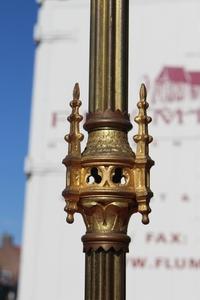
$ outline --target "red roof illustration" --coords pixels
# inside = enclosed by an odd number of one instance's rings
[[[192,72],[188,72],[189,76],[189,80],[191,85],[200,85],[200,72],[196,71],[190,71]]]
[[[185,68],[179,67],[171,67],[167,66],[163,68],[161,72],[156,79],[156,82],[159,83],[163,83],[166,81],[171,81],[177,83],[184,83],[188,82],[188,73],[183,69]]]

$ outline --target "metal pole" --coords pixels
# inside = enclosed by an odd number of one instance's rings
[[[69,144],[68,153],[63,162],[67,168],[66,187],[63,193],[66,201],[67,222],[72,223],[76,212],[82,214],[86,227],[86,233],[82,238],[86,261],[85,288],[85,300],[125,300],[126,253],[131,239],[127,236],[127,231],[129,220],[132,214],[138,212],[142,213],[142,221],[145,225],[149,222],[148,215],[150,211],[149,202],[153,194],[150,189],[150,169],[153,163],[149,155],[149,144],[153,139],[148,133],[148,124],[152,120],[147,115],[148,104],[146,100],[147,94],[144,84],[141,85],[138,107],[139,111],[134,121],[138,124],[138,134],[133,137],[137,145],[135,154],[129,144],[127,134],[132,127],[128,113],[128,24],[129,0],[91,0],[91,21],[89,109],[84,127],[88,132],[88,140],[85,150],[81,154],[80,143],[83,137],[79,129],[79,123],[82,119],[79,113],[79,108],[81,104],[79,85],[75,85],[73,99],[70,104],[72,108],[72,112],[68,119],[70,123],[70,132],[65,138]]]
[[[128,111],[128,34],[129,12],[129,0],[93,0],[91,3],[90,49],[90,59],[89,108],[90,113],[98,110],[103,111],[107,109],[126,111]]]
[[[119,300],[124,300],[126,291],[125,286],[126,267],[125,258],[125,253],[122,251],[117,252],[113,250],[105,251],[102,248],[97,251],[90,251],[86,253],[85,286],[85,300],[92,300],[94,299],[99,300],[108,300],[112,299]]]

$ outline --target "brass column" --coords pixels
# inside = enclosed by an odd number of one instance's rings
[[[85,300],[125,300],[125,284],[126,264],[125,259],[130,240],[127,234],[127,228],[131,215],[137,212],[142,213],[142,221],[145,225],[149,222],[148,215],[150,211],[149,202],[153,194],[150,189],[150,169],[153,163],[149,155],[149,144],[153,139],[148,133],[148,124],[152,120],[147,115],[148,102],[146,102],[147,92],[143,83],[140,89],[138,106],[139,112],[134,121],[138,124],[138,134],[133,137],[137,145],[135,154],[129,145],[127,133],[132,127],[128,113],[128,26],[129,0],[91,0],[90,66],[89,109],[84,127],[88,132],[88,140],[85,150],[81,153],[80,141],[84,138],[79,129],[79,123],[82,119],[79,113],[79,108],[81,104],[79,85],[75,85],[73,99],[70,104],[72,108],[72,112],[68,119],[70,123],[70,132],[65,138],[69,144],[68,154],[63,161],[67,168],[66,187],[63,193],[66,202],[67,222],[72,223],[76,212],[82,214],[86,227],[86,234],[82,237],[83,247],[86,257],[85,294]]]
[[[117,252],[113,250],[106,251],[102,249],[97,250],[99,251],[91,251],[86,253],[85,284],[85,300],[109,300],[113,299],[118,300],[125,300],[125,274],[126,276],[125,268],[126,264],[125,259],[125,255],[124,251]]]
[[[128,33],[129,11],[129,0],[92,0],[91,5],[90,53],[90,63],[89,106],[89,111],[94,112],[99,110],[103,111],[107,109],[127,111],[128,105]]]

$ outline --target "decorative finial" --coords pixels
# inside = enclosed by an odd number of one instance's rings
[[[141,84],[140,93],[139,92],[140,96],[140,100],[145,100],[146,102],[147,92],[146,87],[144,83]]]
[[[137,144],[136,151],[136,159],[135,161],[136,165],[135,169],[137,181],[136,179],[136,194],[138,205],[138,210],[142,215],[142,220],[143,224],[148,224],[149,220],[148,215],[151,211],[149,204],[150,199],[153,195],[150,189],[150,168],[154,163],[151,159],[149,155],[149,143],[151,143],[153,139],[148,133],[148,124],[152,121],[151,117],[147,116],[147,110],[149,106],[146,100],[147,94],[146,86],[142,83],[139,94],[140,99],[137,105],[139,112],[137,116],[135,117],[135,121],[138,125],[138,134],[134,136],[134,140]]]
[[[75,100],[79,100],[80,96],[80,92],[79,83],[76,83],[73,90],[73,99]]]
[[[73,99],[70,103],[71,108],[72,106],[72,111],[68,119],[70,123],[70,133],[65,136],[65,139],[68,143],[68,154],[63,161],[63,163],[68,169],[68,174],[67,178],[66,189],[62,192],[66,202],[66,206],[64,210],[68,213],[67,218],[67,223],[73,223],[74,219],[74,213],[78,211],[78,207],[77,204],[79,200],[79,188],[80,176],[81,176],[80,172],[81,168],[80,169],[81,161],[81,142],[84,136],[80,131],[79,124],[83,118],[79,113],[79,108],[81,105],[81,101],[79,100],[80,96],[80,90],[79,85],[80,84],[76,83],[73,90]]]
[[[149,146],[148,146],[153,140],[152,135],[151,137],[148,133],[148,124],[152,121],[152,117],[147,116],[147,110],[149,106],[149,105],[146,101],[147,94],[146,87],[143,83],[141,86],[139,96],[140,94],[140,100],[137,104],[137,106],[139,110],[139,114],[135,117],[135,121],[138,125],[138,134],[134,136],[134,140],[137,144],[136,157],[142,157],[147,158],[149,151]]]

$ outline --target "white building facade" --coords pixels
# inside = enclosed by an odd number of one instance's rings
[[[199,18],[200,4],[198,0],[130,0],[130,36],[129,109],[133,122],[140,83],[145,82],[149,92],[150,114],[154,120],[150,127],[150,132],[154,137],[154,142],[150,147],[151,156],[156,161],[156,165],[152,170],[152,189],[155,194],[151,204],[152,210],[150,226],[141,225],[140,216],[133,216],[129,226],[129,231],[132,241],[127,259],[127,300],[152,300],[162,298],[162,300],[200,300],[200,200],[199,186],[200,182],[200,94],[198,94],[200,85],[200,44],[197,38],[200,34],[200,22]],[[66,119],[70,112],[69,104],[75,82],[80,82],[82,103],[81,114],[86,114],[88,102],[89,28],[90,15],[89,8],[89,0],[43,0],[40,4],[37,23],[34,30],[34,34],[37,44],[36,48],[30,138],[29,149],[25,165],[27,175],[23,245],[20,282],[18,296],[18,300],[49,300],[84,299],[84,256],[82,252],[81,236],[86,232],[81,216],[76,215],[74,225],[69,225],[65,222],[64,203],[61,193],[65,185],[65,167],[60,163],[66,154],[67,146],[63,138],[70,128]],[[135,125],[130,135],[130,142],[133,146],[132,137],[137,129]]]

